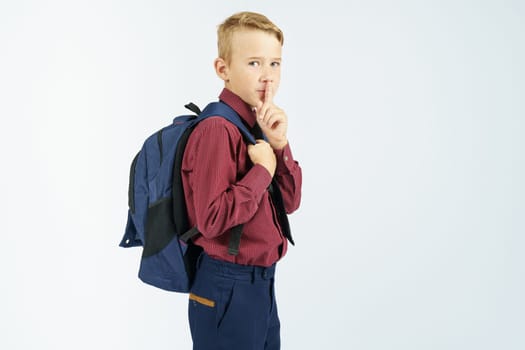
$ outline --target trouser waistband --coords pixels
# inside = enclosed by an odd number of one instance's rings
[[[248,265],[241,265],[212,258],[203,252],[199,258],[198,265],[199,269],[204,269],[214,273],[220,274],[222,276],[238,280],[248,280],[252,281],[265,280],[270,280],[274,278],[275,272],[275,264],[269,267],[254,266]]]

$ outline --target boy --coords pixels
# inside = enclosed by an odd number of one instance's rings
[[[189,138],[182,165],[182,177],[190,224],[197,227],[201,233],[193,242],[203,248],[189,299],[189,319],[194,349],[232,349],[280,349],[280,326],[274,293],[274,274],[276,262],[285,255],[287,248],[286,236],[291,240],[289,233],[283,226],[276,199],[269,190],[273,178],[282,195],[281,209],[291,214],[300,204],[302,176],[298,163],[293,159],[287,137],[288,118],[284,112],[272,102],[280,82],[281,54],[283,35],[280,29],[263,15],[244,11],[230,17],[218,27],[218,46],[219,56],[214,63],[216,73],[225,83],[219,99],[234,109],[258,139],[256,145],[247,145],[237,127],[220,117],[211,117],[200,123]],[[228,248],[231,228],[244,224],[238,255],[229,255]],[[261,129],[268,140],[262,140]]]

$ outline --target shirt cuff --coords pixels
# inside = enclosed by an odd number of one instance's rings
[[[277,164],[276,169],[276,173],[290,173],[292,168],[295,163],[295,162],[292,155],[291,149],[289,143],[282,149],[280,150],[274,150],[274,152],[276,156]]]
[[[258,203],[261,200],[263,195],[269,186],[272,181],[272,178],[270,172],[260,164],[255,164],[248,172],[238,184],[246,187],[253,191]]]

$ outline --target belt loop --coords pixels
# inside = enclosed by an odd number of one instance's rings
[[[256,267],[253,267],[251,271],[251,276],[252,280],[251,283],[254,284],[255,282]]]

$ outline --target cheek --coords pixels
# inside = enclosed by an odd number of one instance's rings
[[[281,78],[280,74],[280,70],[279,72],[275,72],[275,73],[272,78],[273,78],[273,84],[277,90],[278,86],[279,88]]]
[[[279,88],[280,84],[280,79],[274,79],[273,82],[273,86],[274,94],[276,94]]]

